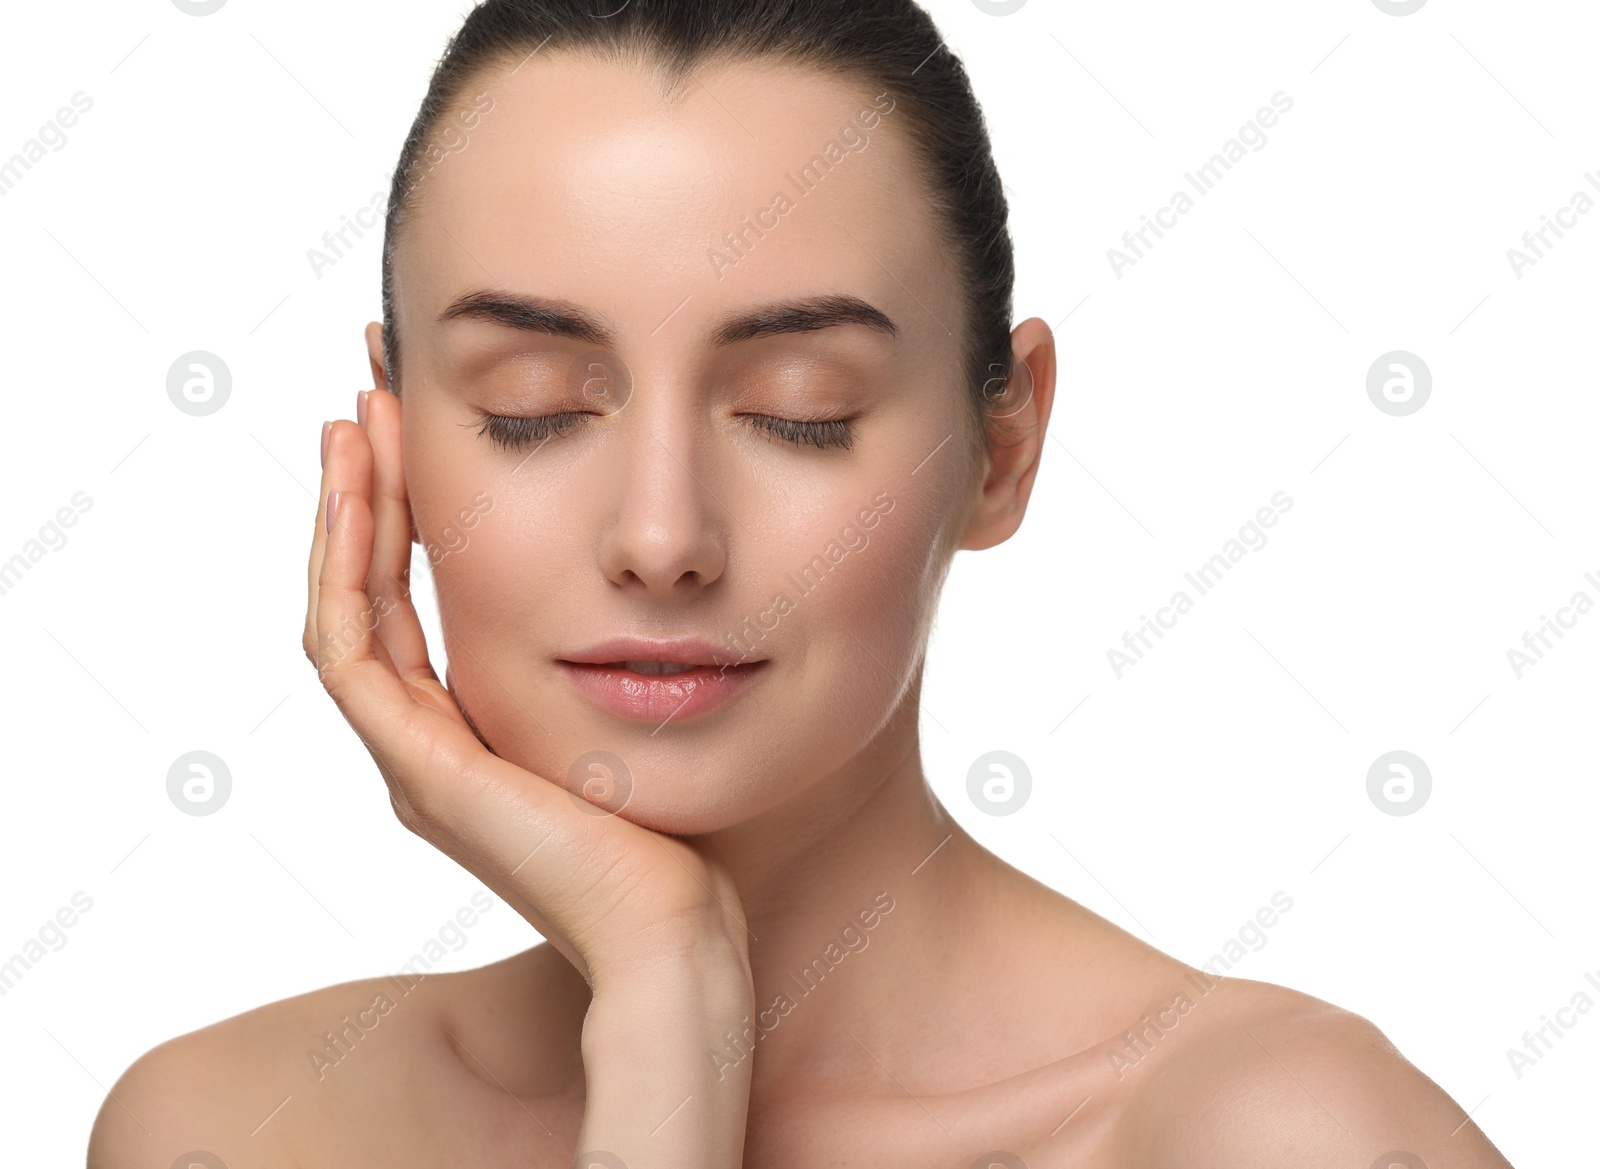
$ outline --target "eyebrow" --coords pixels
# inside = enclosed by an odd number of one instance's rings
[[[854,324],[865,326],[895,339],[901,330],[886,314],[860,298],[837,293],[774,302],[724,317],[711,332],[711,345],[721,348],[757,338],[817,331]],[[606,350],[616,348],[616,331],[601,319],[565,301],[498,290],[480,289],[461,294],[439,315],[438,320],[472,319],[496,323],[517,329],[577,340]]]

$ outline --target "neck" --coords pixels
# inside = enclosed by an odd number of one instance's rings
[[[973,940],[987,893],[1004,866],[971,839],[935,799],[922,774],[917,731],[918,685],[912,684],[894,716],[864,750],[792,801],[737,826],[695,840],[733,875],[747,919],[756,1011],[745,1027],[733,1027],[727,1047],[712,1059],[736,1063],[758,1051],[757,1078],[791,1082],[806,1067],[816,1068],[837,1058],[844,1024],[864,1043],[872,1031],[894,1032],[900,1014],[917,1009],[907,981],[939,980],[973,951],[944,944],[952,936]]]

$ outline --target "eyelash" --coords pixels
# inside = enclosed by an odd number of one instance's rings
[[[750,419],[753,425],[797,446],[811,444],[820,449],[835,447],[850,449],[853,441],[852,419],[842,419],[819,421],[801,421],[756,414],[743,415]]]
[[[487,414],[481,415],[484,423],[478,431],[479,437],[487,436],[500,447],[518,452],[533,442],[542,442],[568,432],[589,414],[581,412],[569,412],[543,416],[504,416]]]
[[[519,416],[481,415],[483,423],[478,432],[479,437],[487,436],[503,449],[519,451],[535,441],[541,443],[570,431],[591,414],[584,412],[570,412],[541,416]],[[801,421],[756,414],[747,414],[753,425],[798,447],[809,444],[821,449],[832,447],[851,449],[854,438],[851,419]]]

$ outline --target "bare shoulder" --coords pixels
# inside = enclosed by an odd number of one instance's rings
[[[221,1164],[308,1167],[321,1162],[314,1150],[334,1144],[371,1162],[405,1166],[424,1154],[429,1117],[441,1109],[470,1112],[478,1106],[485,1080],[473,1069],[467,1052],[491,1062],[502,1053],[501,1033],[516,1042],[531,1035],[548,1043],[552,1057],[543,1082],[523,1085],[532,1094],[559,1094],[568,1084],[566,1043],[550,1020],[570,1014],[526,1008],[549,964],[548,947],[537,948],[475,971],[414,977],[399,975],[348,982],[274,1002],[162,1043],[139,1057],[113,1085],[90,1133],[88,1169],[172,1166],[184,1153],[207,1153]]]
[[[118,1169],[132,1165],[170,1165],[184,1153],[203,1152],[230,1164],[248,1151],[271,1164],[287,1163],[283,1142],[288,1126],[273,1124],[273,1110],[305,1088],[306,1038],[373,1003],[378,979],[340,984],[265,1005],[161,1043],[138,1058],[109,1090],[90,1135],[89,1169]]]
[[[1456,1169],[1510,1169],[1509,1164],[1459,1105],[1412,1063],[1367,1019],[1319,999],[1277,985],[1238,979],[1215,980],[1197,971],[1192,998],[1206,1022],[1143,1080],[1125,1112],[1118,1136],[1119,1162],[1151,1169],[1382,1169],[1448,1165]]]

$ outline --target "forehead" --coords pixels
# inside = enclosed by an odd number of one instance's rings
[[[647,345],[663,331],[682,339],[710,318],[751,303],[793,296],[847,293],[885,310],[908,338],[931,344],[956,339],[959,289],[942,247],[921,168],[912,154],[904,107],[864,82],[777,61],[702,64],[675,97],[664,97],[654,71],[638,63],[600,61],[585,55],[540,53],[481,74],[436,127],[434,155],[420,161],[412,208],[395,253],[397,326],[409,338],[428,332],[445,306],[470,288],[497,287],[572,301],[606,316],[627,343]]]

